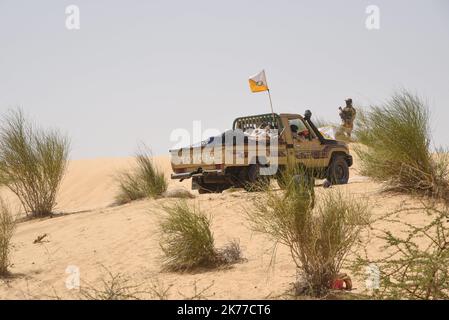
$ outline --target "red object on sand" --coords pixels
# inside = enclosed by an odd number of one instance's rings
[[[345,283],[343,279],[335,279],[332,284],[331,288],[335,290],[344,290],[345,288]]]
[[[335,290],[348,290],[348,291],[352,290],[352,283],[351,279],[348,275],[344,273],[340,273],[335,280],[334,279],[330,287]]]

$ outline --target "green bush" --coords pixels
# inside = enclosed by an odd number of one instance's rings
[[[210,229],[211,223],[211,219],[195,207],[191,208],[185,201],[178,201],[173,206],[164,208],[167,214],[165,218],[161,223],[162,238],[160,244],[165,256],[164,265],[171,270],[186,270],[198,267],[208,267],[216,264],[217,258],[217,253],[215,249],[213,234]]]
[[[269,235],[275,241],[275,245],[282,244],[289,248],[294,262],[299,272],[298,287],[302,287],[296,292],[319,297],[325,295],[329,290],[332,282],[340,271],[348,253],[358,240],[362,229],[369,223],[369,216],[366,204],[352,197],[345,197],[337,191],[331,191],[319,198],[316,206],[313,187],[307,179],[300,180],[296,179],[296,183],[289,184],[285,192],[268,190],[255,198],[253,209],[248,211],[248,217],[253,230]]]
[[[163,207],[167,214],[161,222],[161,239],[160,244],[165,256],[164,261],[164,265],[166,269],[174,271],[185,271],[203,267],[208,268],[234,263],[241,260],[241,251],[238,241],[232,241],[224,247],[217,250],[214,243],[214,238],[211,229],[211,218],[207,216],[196,207],[190,207],[185,200],[180,200],[172,206]]]
[[[0,197],[0,276],[5,276],[8,272],[8,268],[10,265],[10,259],[11,239],[13,235],[15,227],[15,221],[11,213],[10,209]]]
[[[382,106],[375,106],[365,112],[360,112],[358,129],[356,133],[358,141],[365,146],[357,148],[356,152],[360,158],[362,174],[369,176],[378,181],[385,182],[389,190],[411,193],[417,193],[429,196],[447,197],[448,183],[447,184],[448,163],[446,155],[441,152],[435,157],[430,152],[431,133],[429,123],[429,111],[424,102],[418,97],[405,91],[396,94]]]
[[[167,190],[168,183],[163,172],[156,167],[151,157],[151,152],[140,149],[135,156],[135,160],[137,165],[134,170],[120,173],[117,177],[117,180],[119,184],[119,192],[116,198],[116,204],[124,204],[136,200],[149,197],[157,197]]]
[[[3,117],[0,130],[0,183],[9,188],[19,199],[27,214],[30,213],[34,216],[43,216],[50,215],[56,203],[56,195],[67,166],[69,146],[68,139],[57,131],[38,129],[24,118],[22,111],[12,111]]]
[[[352,269],[361,276],[366,278],[365,266],[374,265],[378,270],[377,288],[369,288],[373,297],[379,299],[414,299],[419,300],[440,299],[449,300],[449,229],[448,225],[449,213],[448,208],[438,209],[433,203],[421,207],[400,209],[378,220],[395,227],[398,232],[386,231],[381,229],[375,239],[383,243],[382,250],[385,253],[383,257],[375,259],[369,259],[367,253],[364,257],[360,256]],[[424,213],[431,218],[430,222],[422,226],[417,226],[406,222],[402,219],[390,217],[402,214]]]

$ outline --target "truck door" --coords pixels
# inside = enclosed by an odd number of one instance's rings
[[[305,121],[301,118],[297,118],[293,119],[289,119],[289,125],[292,136],[294,154],[296,163],[301,163],[310,168],[315,167],[319,167],[324,166],[320,162],[320,156],[321,144],[318,138],[311,129]]]

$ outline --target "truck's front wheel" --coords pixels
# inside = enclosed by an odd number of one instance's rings
[[[347,184],[349,179],[349,169],[348,164],[346,161],[345,157],[341,155],[336,155],[333,159],[331,163],[328,168],[327,176],[327,180],[332,184]]]

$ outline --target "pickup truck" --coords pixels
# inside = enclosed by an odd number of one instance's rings
[[[315,178],[325,179],[332,184],[347,184],[349,177],[349,169],[353,161],[346,143],[341,141],[326,138],[317,128],[311,120],[311,113],[308,109],[304,115],[285,113],[277,114],[273,113],[240,117],[234,120],[232,129],[218,136],[207,139],[198,144],[178,149],[170,150],[172,173],[171,178],[181,180],[192,178],[192,189],[197,190],[201,193],[219,193],[231,187],[242,187],[248,190],[258,183],[274,178],[278,180],[280,186],[282,173],[292,165],[304,168],[313,174]]]

